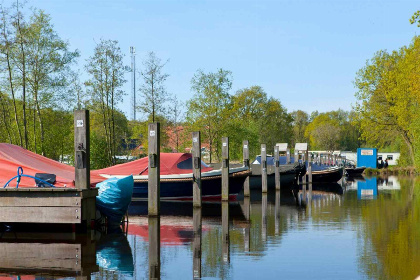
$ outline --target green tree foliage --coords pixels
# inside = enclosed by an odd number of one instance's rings
[[[291,116],[293,119],[292,125],[293,127],[293,137],[291,142],[292,146],[293,148],[295,144],[296,143],[303,143],[307,142],[307,138],[305,136],[305,130],[309,123],[309,116],[306,112],[299,110],[291,112]]]
[[[309,141],[311,150],[326,150],[331,151],[340,149],[341,150],[355,150],[363,144],[359,139],[360,135],[358,123],[354,121],[354,117],[355,113],[353,111],[349,112],[338,109],[340,110],[321,113],[312,114],[314,117],[307,126],[305,132],[305,136]]]
[[[418,11],[416,11],[410,19],[410,23],[413,24],[417,23],[417,26],[420,27],[420,10]]]
[[[339,125],[338,120],[332,119],[328,114],[324,113],[317,116],[307,127],[305,132],[305,136],[310,140],[310,150],[323,150],[332,151],[338,149],[339,147],[340,134],[341,130]]]
[[[123,56],[116,40],[102,40],[95,46],[94,55],[89,58],[85,67],[91,78],[85,83],[87,88],[87,93],[91,100],[91,108],[93,112],[99,114],[101,117],[100,125],[102,129],[101,133],[105,138],[108,147],[102,151],[107,158],[108,166],[116,163],[115,157],[117,150],[117,144],[120,143],[122,135],[118,133],[119,126],[117,124],[119,115],[116,106],[122,99],[125,94],[122,87],[125,82],[124,74],[127,69],[123,64]]]
[[[26,14],[24,7],[17,2],[9,8],[1,6],[0,27],[0,68],[3,70],[0,75],[0,117],[1,121],[0,132],[5,135],[2,140],[3,141],[22,146],[31,150],[56,159],[68,152],[64,146],[68,141],[62,137],[71,136],[70,129],[73,121],[69,122],[69,112],[72,108],[71,104],[65,101],[69,73],[71,73],[70,67],[79,55],[78,51],[70,51],[69,44],[61,38],[54,29],[51,22],[51,18],[44,10],[34,9]]]
[[[385,51],[379,51],[375,55],[358,73],[355,82],[358,92],[355,94],[359,101],[355,106],[356,116],[361,126],[362,136],[367,142],[380,147],[384,147],[392,144],[401,139],[408,153],[408,159],[411,164],[420,165],[420,156],[418,148],[420,144],[418,136],[420,131],[419,114],[420,88],[419,82],[420,78],[420,67],[418,63],[420,56],[420,37],[415,37],[410,45],[389,53]]]
[[[213,152],[220,158],[221,147],[220,149],[221,138],[226,131],[227,111],[228,106],[230,103],[230,97],[229,92],[232,86],[231,77],[231,72],[221,69],[220,69],[215,73],[205,73],[199,69],[191,80],[192,89],[195,93],[192,99],[188,101],[187,121],[191,124],[191,129],[203,131],[203,141],[209,143],[209,158],[212,163]]]

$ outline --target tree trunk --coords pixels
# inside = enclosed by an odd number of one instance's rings
[[[408,148],[410,157],[411,160],[413,165],[415,164],[415,157],[413,145],[407,133],[408,132],[403,130],[402,129],[401,134]]]
[[[11,143],[12,145],[12,139],[10,130],[9,123],[7,115],[8,115],[7,112],[6,105],[4,103],[3,97],[1,93],[0,94],[0,102],[2,106],[2,115],[4,124],[8,135],[10,145]]]
[[[16,102],[15,98],[13,81],[12,76],[12,71],[11,67],[10,62],[9,50],[7,49],[6,53],[6,57],[8,69],[8,73],[9,83],[11,91],[13,104],[14,108],[14,115],[16,126],[18,131],[19,139],[19,144],[22,148],[23,144],[22,135],[21,133],[18,116]]]
[[[18,29],[20,41],[20,47],[22,55],[22,100],[23,118],[24,132],[25,148],[28,149],[28,136],[27,130],[26,109],[26,74],[25,65],[26,67],[25,54],[24,47],[23,38],[20,21],[19,11],[18,10],[17,21]]]

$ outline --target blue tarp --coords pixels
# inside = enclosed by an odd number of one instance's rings
[[[107,216],[109,222],[120,222],[122,218],[126,212],[131,201],[132,197],[134,182],[132,174],[130,176],[122,178],[111,178],[95,185],[99,188],[99,193],[96,199],[96,207],[103,215]]]

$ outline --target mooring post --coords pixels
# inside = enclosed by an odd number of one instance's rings
[[[279,148],[277,145],[274,147],[274,151],[275,167],[275,188],[276,190],[280,190],[280,170],[279,153]]]
[[[76,110],[74,113],[74,127],[75,131],[74,136],[75,158],[75,185],[77,189],[81,190],[90,188],[90,135],[89,114],[89,110]]]
[[[148,130],[148,152],[149,156],[148,169],[148,216],[158,216],[160,213],[160,125],[159,121],[154,123],[149,123]]]
[[[192,139],[193,143],[192,147],[193,165],[193,206],[196,207],[201,207],[202,205],[202,194],[201,189],[202,191],[201,178],[201,140],[200,133],[199,131],[197,132],[192,132]]]
[[[307,169],[306,167],[306,171],[302,177],[302,195],[305,200],[306,200],[306,189],[307,185],[306,187],[307,177]],[[304,151],[302,154],[302,161],[305,166],[306,166],[306,154]]]
[[[193,232],[194,230],[193,237],[193,279],[201,279],[201,270],[202,248],[202,209],[197,207],[194,207],[193,212]]]
[[[226,263],[230,263],[230,245],[229,224],[229,202],[227,201],[222,201],[222,250],[223,262]]]
[[[289,164],[291,163],[290,154],[290,149],[287,149],[286,154],[286,163]]]
[[[160,259],[160,217],[156,216],[149,216],[148,221],[148,227],[149,249],[149,279],[160,279],[160,268],[161,264]]]
[[[308,159],[308,183],[311,185],[309,185],[311,188],[312,180],[312,163],[311,156],[309,156]]]
[[[244,140],[243,143],[243,165],[246,167],[250,168],[249,155],[249,142],[248,140]],[[250,189],[249,180],[249,176],[247,176],[244,182],[244,196],[250,196]]]
[[[222,140],[222,196],[221,200],[225,201],[229,200],[229,138],[227,137],[223,137]]]
[[[261,170],[262,192],[265,193],[267,192],[267,161],[266,146],[265,144],[261,144]]]

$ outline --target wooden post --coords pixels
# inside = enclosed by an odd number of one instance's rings
[[[243,164],[244,166],[249,168],[250,167],[249,156],[249,142],[248,140],[244,140],[243,143]],[[250,189],[249,180],[250,180],[249,176],[247,176],[244,182],[244,196],[250,196]]]
[[[280,171],[279,152],[279,148],[277,145],[274,147],[274,151],[275,167],[275,188],[276,190],[280,190]]]
[[[192,139],[193,143],[192,147],[193,165],[193,206],[196,207],[201,207],[202,205],[202,194],[201,189],[202,191],[201,178],[201,140],[200,133],[199,131],[197,132],[192,132]]]
[[[263,193],[267,193],[268,186],[267,185],[267,161],[266,146],[265,144],[261,144],[261,169],[262,191]]]
[[[149,249],[149,279],[160,279],[160,268],[161,264],[160,259],[160,217],[149,216],[148,221],[148,227]]]
[[[290,149],[287,149],[286,154],[286,163],[289,164],[291,163],[290,154]]]
[[[229,224],[229,202],[227,201],[222,201],[222,250],[223,262],[226,263],[230,263],[230,245]]]
[[[201,279],[201,268],[202,248],[202,209],[197,207],[196,206],[193,210],[193,279]]]
[[[294,163],[298,163],[299,161],[299,155],[298,151],[295,150],[294,155]]]
[[[75,158],[75,185],[77,189],[81,190],[90,188],[90,133],[89,110],[76,110],[74,113],[74,127],[75,131],[74,136]]]
[[[148,152],[149,156],[148,171],[148,216],[158,216],[160,213],[160,122],[155,123],[149,123],[148,130]]]
[[[264,243],[267,239],[267,216],[268,198],[267,193],[263,193],[262,196],[262,241],[264,241]]]
[[[222,197],[222,201],[225,201],[229,200],[229,138],[227,137],[223,137],[222,140]]]

